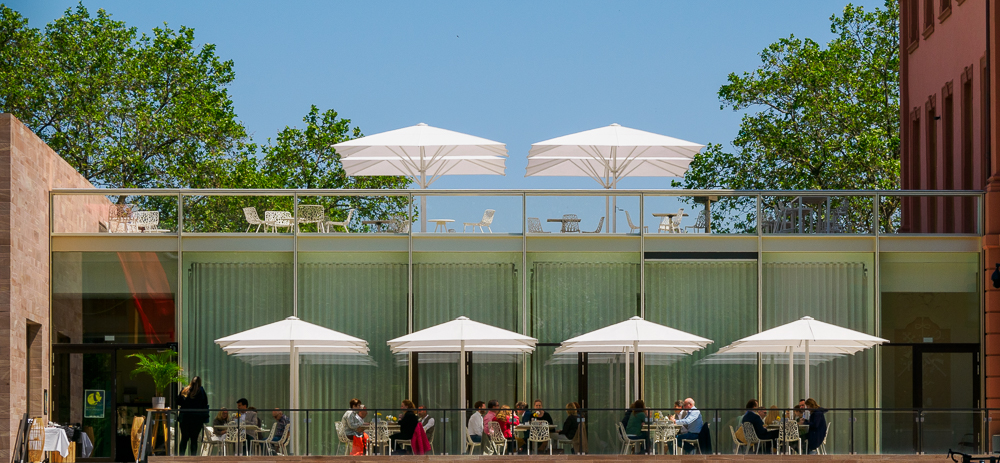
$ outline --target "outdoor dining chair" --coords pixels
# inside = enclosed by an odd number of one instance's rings
[[[250,441],[251,449],[251,454],[256,455],[274,455],[273,439],[276,431],[276,426],[272,426],[269,435],[264,439],[253,439]]]
[[[747,447],[747,454],[749,454],[750,448],[753,447],[755,451],[758,455],[760,452],[761,442],[755,432],[752,424],[748,422],[744,422],[742,425],[743,432]]]
[[[666,421],[661,420],[656,422],[655,426],[652,433],[651,454],[655,454],[656,450],[658,446],[663,449],[663,453],[666,454],[666,449],[669,445],[673,444],[673,454],[678,454],[678,449],[677,432],[678,428],[674,426],[670,426]]]
[[[265,232],[270,227],[273,231],[277,232],[278,228],[286,228],[290,233],[293,219],[291,212],[285,211],[265,211],[264,221],[265,225]]]
[[[356,211],[355,209],[350,209],[344,221],[340,222],[334,221],[325,221],[325,232],[331,233],[335,231],[335,226],[339,226],[343,228],[346,233],[350,233],[349,226],[352,218]]]
[[[202,435],[200,440],[202,444],[200,454],[202,456],[211,456],[214,451],[223,445],[223,442],[215,437],[214,429],[212,426],[204,425]]]
[[[301,224],[315,224],[319,233],[325,232],[325,226],[324,228],[325,218],[324,207],[321,205],[298,205],[298,222],[297,226],[300,233],[301,231]]]
[[[138,211],[134,213],[133,222],[131,226],[134,232],[157,233],[165,233],[171,230],[157,228],[159,225],[159,211]]]
[[[529,233],[551,233],[543,229],[539,218],[533,217],[527,217],[526,222]]]
[[[830,430],[832,427],[833,422],[829,421],[827,424],[826,434],[825,432],[822,443],[817,447],[817,453],[821,455],[827,455],[827,451],[826,446],[828,437],[830,434]]]
[[[619,440],[622,446],[621,449],[621,455],[628,455],[630,450],[638,454],[638,448],[645,445],[645,441],[642,439],[633,439],[628,436],[625,428],[621,422],[616,422],[617,432]]]
[[[563,214],[562,230],[561,231],[565,233],[579,233],[580,231],[578,218],[576,214]]]
[[[781,427],[779,435],[779,451],[781,445],[785,445],[787,454],[791,456],[791,447],[792,443],[796,443],[798,447],[798,454],[802,455],[802,445],[801,438],[799,434],[798,423],[794,420],[786,419]]]
[[[498,422],[494,421],[490,421],[488,424],[489,433],[483,435],[483,440],[489,439],[488,445],[484,449],[484,455],[488,449],[490,454],[506,455],[507,440],[505,438]]]
[[[484,213],[483,219],[479,222],[473,223],[463,222],[463,232],[465,232],[467,227],[472,226],[473,228],[473,232],[475,232],[475,227],[480,227],[480,232],[485,233],[483,226],[487,229],[492,233],[490,226],[494,218],[495,210],[491,209],[487,209]]]
[[[343,421],[337,421],[335,424],[335,428],[337,433],[340,445],[344,447],[344,456],[350,455],[352,447],[352,442],[347,436],[345,430],[345,425]]]
[[[685,233],[692,229],[696,230],[700,230],[703,232],[707,231],[707,209],[702,209],[697,217],[694,225],[684,226]]]
[[[584,231],[581,233],[592,234],[600,233],[603,227],[605,217],[601,217],[597,228],[595,231],[591,232],[587,231]]]
[[[109,209],[108,229],[109,233],[129,233],[129,226],[132,220],[133,213],[136,208],[134,204],[112,204]]]
[[[275,448],[276,452],[278,456],[289,456],[288,447],[288,443],[290,440],[291,435],[293,426],[290,424],[285,426],[285,428],[282,436],[277,443],[273,444]]]
[[[265,222],[260,219],[255,207],[244,207],[243,210],[246,219],[248,223],[248,226],[246,232],[248,233],[251,227],[256,226],[255,232],[259,232],[261,226],[266,226]]]
[[[538,445],[543,442],[549,444],[547,445],[550,455],[552,454],[552,445],[550,432],[547,421],[534,420],[529,423],[529,433],[526,446],[528,455],[530,455],[531,449],[531,444],[535,442],[537,454]]]
[[[384,420],[380,420],[375,427],[375,438],[370,440],[372,446],[379,449],[379,453],[382,455],[388,455],[390,450],[390,435],[388,426],[388,422]]]
[[[466,432],[466,445],[463,449],[463,454],[467,452],[471,456],[473,452],[476,447],[481,447],[481,442],[476,442],[472,440],[470,435]]]
[[[627,217],[627,222],[630,228],[630,233],[634,232],[638,233],[638,231],[640,227],[633,224],[632,220],[631,220],[629,212],[625,209],[626,219]],[[642,227],[641,227],[643,232],[648,233],[648,226],[644,226]]]
[[[734,445],[734,454],[738,455],[742,447],[747,447],[747,453],[749,453],[749,444],[740,440],[737,435],[737,434],[732,425],[729,426]]]

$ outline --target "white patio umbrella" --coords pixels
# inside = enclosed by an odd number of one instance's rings
[[[743,353],[787,353],[789,357],[789,387],[790,407],[795,406],[794,393],[794,353],[801,352],[805,353],[804,365],[805,369],[804,380],[805,397],[809,397],[809,381],[810,353],[839,354],[851,354],[889,341],[887,340],[838,326],[822,322],[807,316],[798,320],[739,340],[719,350],[716,354]]]
[[[394,353],[427,352],[459,352],[459,409],[468,409],[465,389],[466,365],[465,352],[524,353],[533,352],[537,339],[514,332],[489,325],[473,321],[466,317],[460,316],[454,320],[427,328],[386,342]],[[464,436],[466,431],[465,419],[461,419],[461,435]]]
[[[705,347],[714,341],[679,330],[644,320],[636,315],[625,321],[578,336],[565,341],[555,350],[555,354],[582,352],[622,353],[626,354],[625,390],[629,391],[629,367],[628,356],[630,352],[634,355],[635,366],[634,371],[634,396],[639,397],[638,364],[638,353],[681,354],[690,354]],[[631,402],[626,391],[626,402]]]
[[[683,176],[694,157],[704,146],[699,144],[667,136],[621,126],[615,123],[608,126],[559,137],[533,144],[529,152],[526,176],[590,176],[606,189],[614,189],[621,178],[633,176],[658,177],[678,177]],[[612,212],[606,200],[606,213],[612,225],[608,230],[612,231],[617,222],[610,217]]]
[[[332,145],[340,155],[342,164],[347,174],[353,176],[406,176],[414,180],[421,189],[425,189],[443,175],[505,175],[505,162],[507,155],[505,144],[487,139],[435,127],[420,123],[413,126],[367,136]],[[421,196],[420,212],[423,216],[421,222],[421,232],[426,232],[426,197]]]
[[[345,354],[366,355],[368,351],[367,341],[347,335],[343,333],[303,321],[293,316],[280,321],[241,332],[215,340],[218,345],[229,355],[249,356],[258,356],[264,354],[287,354],[289,359],[290,401],[289,409],[299,408],[299,354]]]

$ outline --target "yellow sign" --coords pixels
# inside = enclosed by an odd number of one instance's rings
[[[97,390],[89,389],[85,391],[85,399],[84,418],[104,418],[105,408],[105,390]]]

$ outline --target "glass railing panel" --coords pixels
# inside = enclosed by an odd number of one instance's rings
[[[880,431],[880,454],[915,454],[918,450],[918,413],[912,410],[882,410],[874,417],[878,422],[878,427]]]
[[[880,198],[879,231],[883,234],[978,234],[980,226],[980,208],[981,196],[977,194],[931,195],[902,195],[882,194]]]
[[[293,209],[293,198],[291,192],[283,192],[279,195],[183,195],[183,232],[188,233],[291,233]]]
[[[139,234],[175,234],[177,230],[177,197],[173,195],[113,195],[91,194],[57,194],[52,196],[53,233],[116,233]]]
[[[871,234],[873,229],[873,195],[832,195],[819,192],[809,192],[785,196],[763,196],[761,200],[762,222],[762,233],[769,234]]]
[[[414,191],[414,200],[415,210],[419,211],[421,206],[427,210],[425,214],[417,214],[418,218],[414,227],[414,233],[473,233],[496,234],[520,234],[522,230],[522,198],[521,194],[511,195],[436,194],[423,196]]]
[[[981,437],[983,421],[981,412],[969,410],[949,410],[947,411],[923,411],[921,416],[920,429],[920,448],[924,454],[947,454],[949,450],[970,454],[980,454],[983,446]]]
[[[693,196],[685,196],[644,194],[645,223],[650,234],[697,233],[728,234],[757,234],[756,196],[736,196],[721,194]]]
[[[640,224],[639,196],[615,195],[612,191],[605,195],[594,194],[562,195],[528,195],[526,199],[527,204],[526,221],[529,234],[565,233],[570,234],[637,234],[643,225],[649,229],[650,223]]]
[[[407,234],[417,215],[417,209],[410,207],[408,194],[398,192],[394,194],[336,195],[299,195],[297,215],[299,233],[306,234],[388,233],[395,234]]]

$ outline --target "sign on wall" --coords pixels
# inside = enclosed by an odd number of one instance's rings
[[[84,414],[84,418],[104,418],[105,410],[105,390],[85,389]]]

